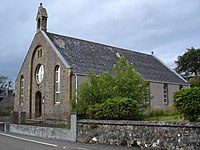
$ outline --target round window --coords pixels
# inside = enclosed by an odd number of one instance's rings
[[[36,69],[36,80],[39,85],[42,81],[44,76],[44,69],[43,65],[38,65]]]

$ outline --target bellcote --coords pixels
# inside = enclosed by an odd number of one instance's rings
[[[37,26],[37,32],[42,31],[47,31],[47,19],[48,17],[46,9],[42,6],[42,3],[40,3],[40,5],[38,9],[37,18],[36,16]]]

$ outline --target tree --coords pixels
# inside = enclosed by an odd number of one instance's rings
[[[191,87],[200,87],[200,76],[195,76],[197,77],[190,78],[189,81]]]
[[[113,68],[114,73],[114,77],[115,87],[112,89],[116,92],[113,94],[118,95],[114,97],[125,97],[133,99],[139,101],[137,102],[143,104],[144,101],[142,100],[146,100],[148,96],[147,93],[148,87],[147,83],[144,79],[141,74],[140,74],[136,71],[135,70],[133,65],[127,61],[125,57],[122,57]]]
[[[108,72],[104,72],[98,76],[91,72],[88,77],[89,80],[86,81],[81,84],[78,89],[78,94],[77,99],[78,101],[77,106],[78,114],[90,116],[96,116],[101,119],[102,114],[105,119],[106,118],[104,115],[109,114],[113,114],[113,111],[117,109],[118,110],[114,112],[119,112],[118,117],[119,118],[125,114],[130,115],[123,118],[133,119],[136,114],[141,114],[145,107],[145,101],[148,96],[147,92],[148,88],[147,83],[139,73],[135,71],[133,65],[128,62],[125,57],[122,57],[113,68],[112,74]],[[132,106],[137,111],[133,111],[133,109],[129,109],[124,107],[120,107],[120,110],[116,105],[126,104],[128,106]],[[105,110],[103,114],[100,113],[101,109],[96,109],[101,107]],[[118,119],[114,115],[113,119]],[[110,119],[112,118],[112,117],[106,117]],[[128,110],[129,113],[125,112]],[[132,115],[132,118],[129,116]],[[99,117],[96,115],[100,115]]]
[[[200,49],[196,49],[192,47],[190,48],[192,49],[187,49],[187,50],[182,56],[178,56],[178,60],[174,62],[177,64],[176,71],[182,75],[187,78],[194,74],[196,76],[197,76],[199,72],[200,74]]]
[[[14,83],[6,76],[2,75],[0,75],[0,94],[8,89],[12,88]]]
[[[190,121],[198,121],[200,118],[200,88],[196,87],[194,88],[189,88],[180,90],[175,92],[173,98],[174,96],[174,105],[183,116]]]
[[[86,115],[86,112],[89,108],[97,103],[102,103],[107,99],[113,97],[113,91],[111,87],[113,87],[113,77],[107,72],[103,72],[102,74],[98,76],[93,73],[89,73],[88,76],[88,80],[87,80],[83,82],[79,85],[77,93],[78,93],[77,98],[78,103],[77,104],[76,106],[78,110],[78,113],[84,116]]]

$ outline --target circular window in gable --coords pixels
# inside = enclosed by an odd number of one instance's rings
[[[44,76],[44,69],[43,65],[38,65],[36,69],[36,80],[39,85],[42,81]]]

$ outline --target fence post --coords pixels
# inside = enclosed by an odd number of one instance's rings
[[[75,142],[77,138],[77,114],[76,113],[72,113],[71,116],[71,137],[72,139],[71,140]]]
[[[4,130],[5,132],[9,132],[9,123],[5,123],[4,126]]]
[[[20,119],[20,124],[25,124],[26,118],[26,112],[21,112],[20,115],[21,116]]]
[[[15,111],[12,111],[11,114],[11,121],[10,119],[11,123],[18,124],[19,124],[19,112]]]

